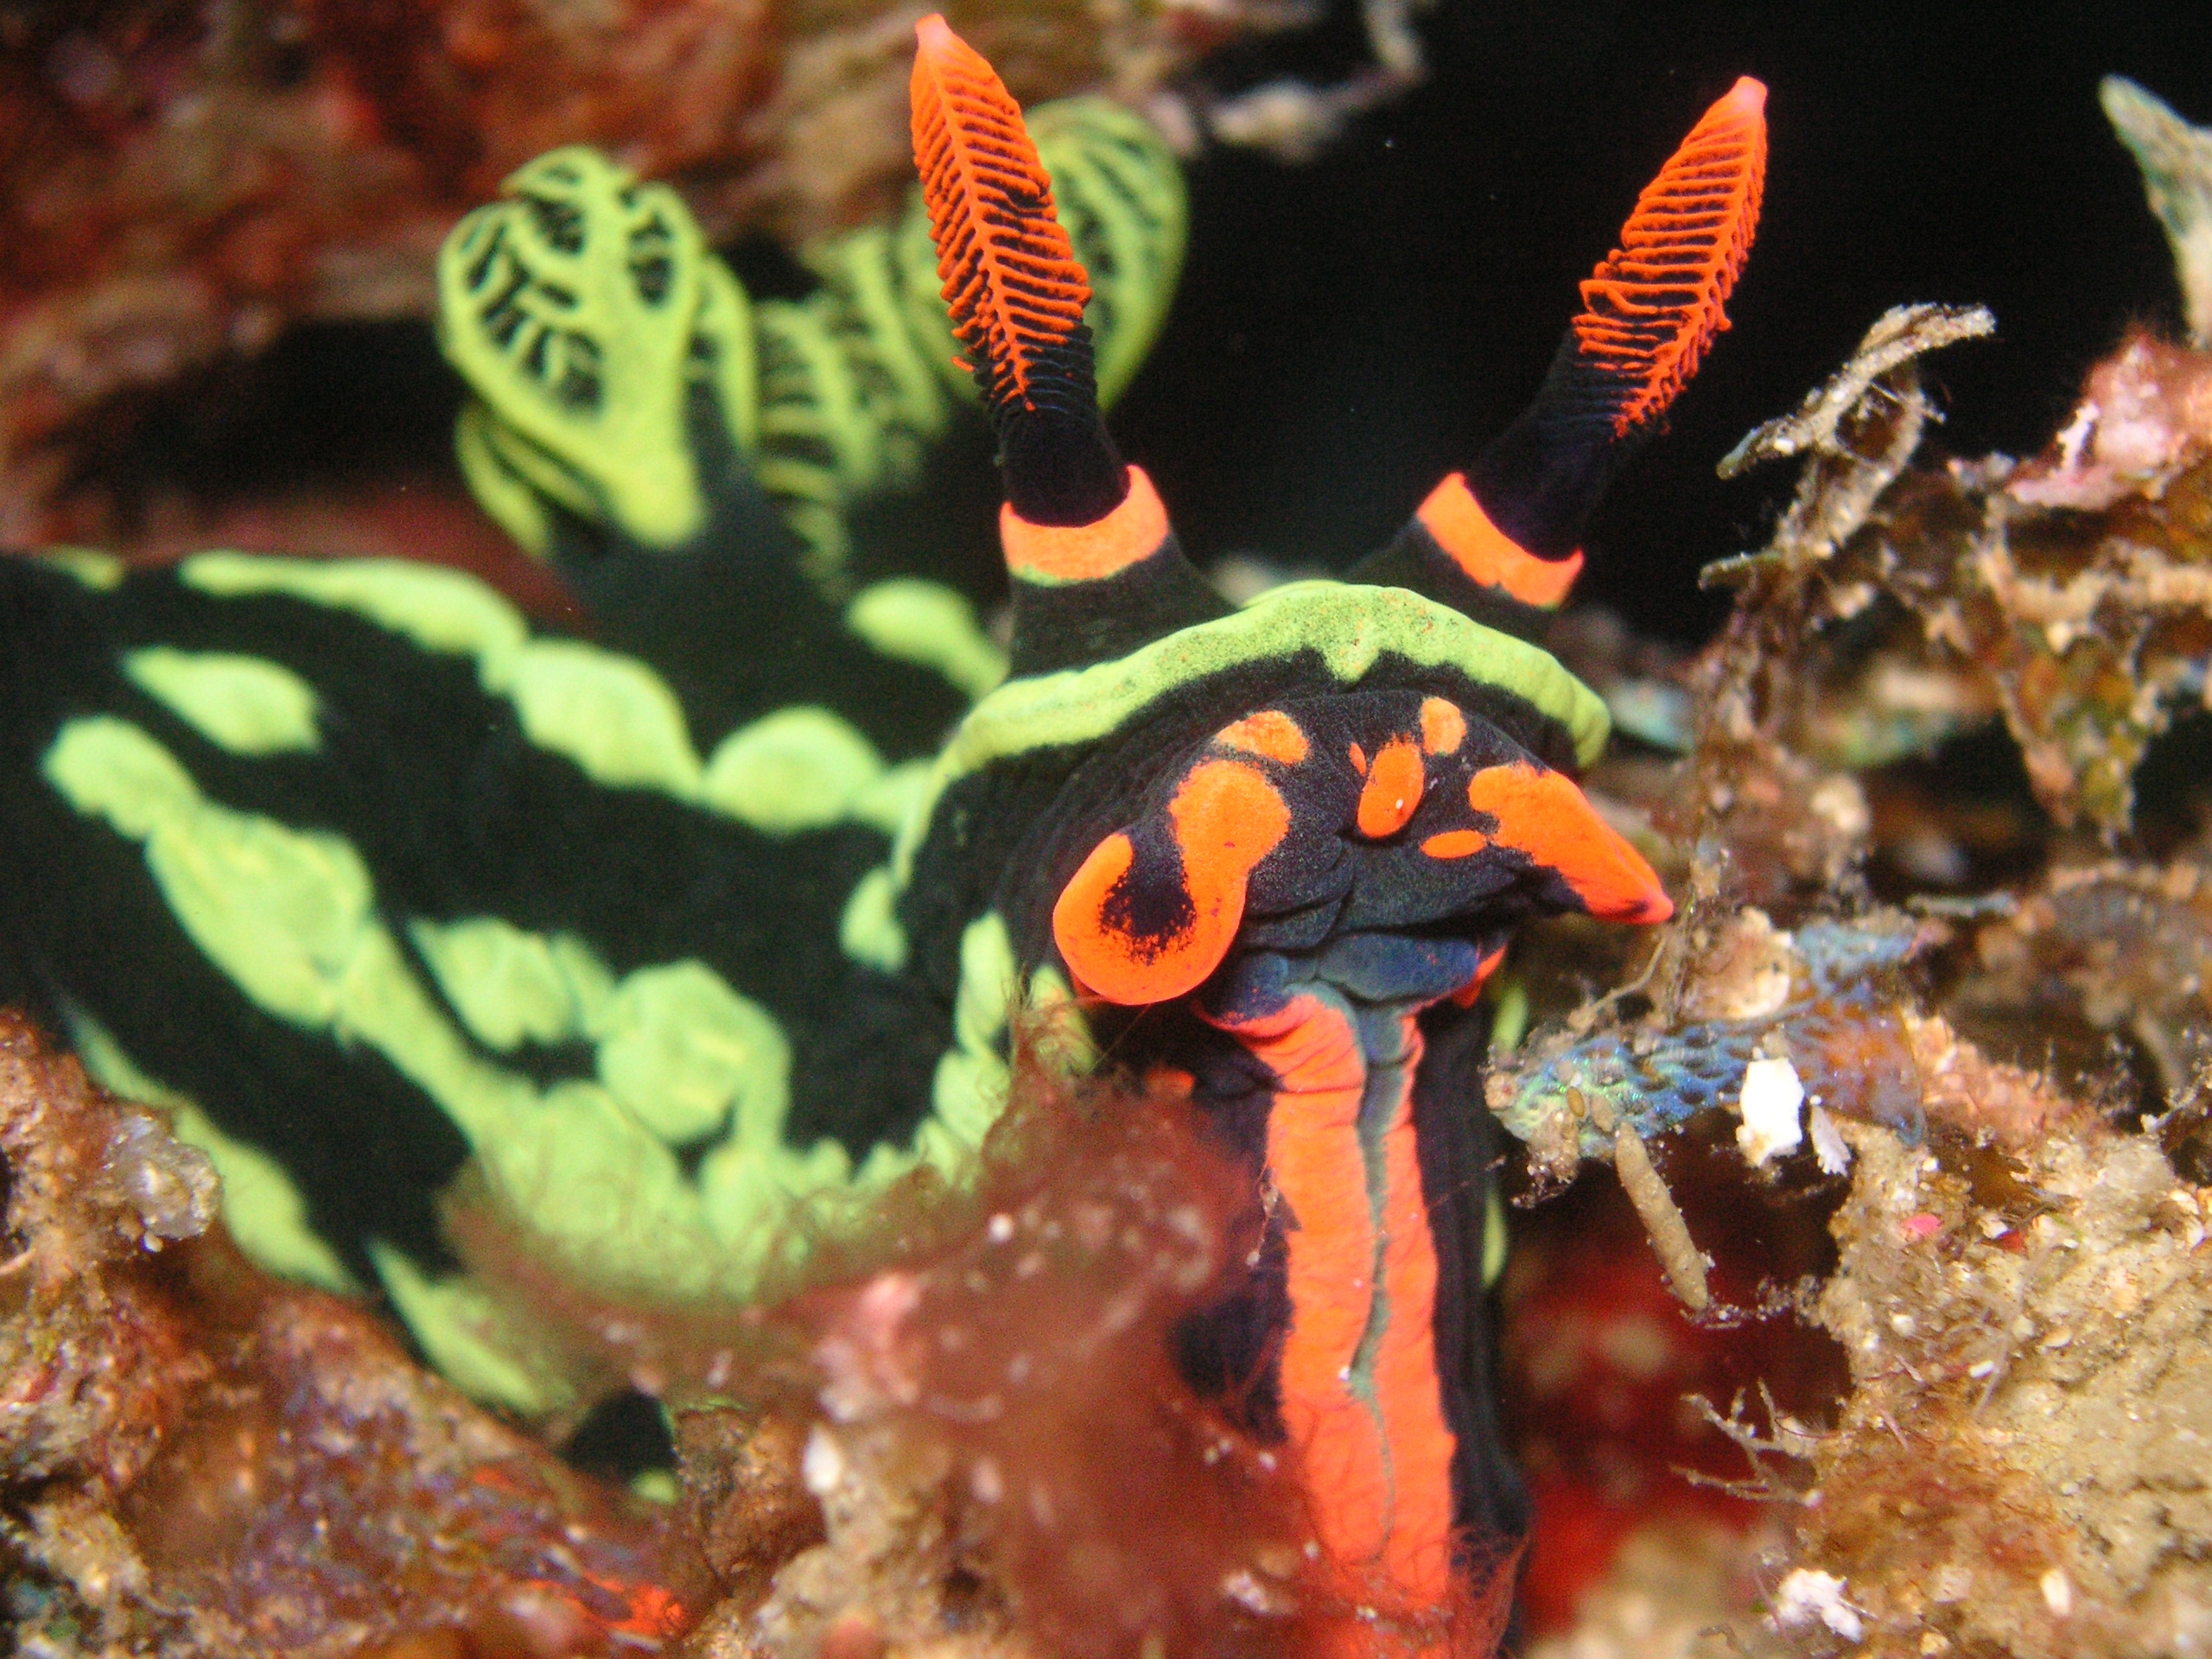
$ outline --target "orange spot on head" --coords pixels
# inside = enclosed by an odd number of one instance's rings
[[[1426,779],[1421,747],[1409,736],[1391,739],[1376,753],[1357,803],[1356,823],[1359,833],[1369,839],[1379,839],[1395,833],[1408,822],[1421,802]]]
[[[1166,512],[1149,479],[1140,467],[1128,467],[1128,492],[1118,506],[1090,524],[1071,526],[1037,525],[1022,518],[1009,504],[1001,508],[1001,541],[1010,575],[1045,586],[1105,579],[1137,564],[1158,550],[1167,537],[1169,527]]]
[[[1497,819],[1492,842],[1523,851],[1537,862],[1557,871],[1591,915],[1604,919],[1643,924],[1663,922],[1673,913],[1673,905],[1647,861],[1599,816],[1577,785],[1563,774],[1517,762],[1476,772],[1468,784],[1470,806]]]
[[[1308,757],[1309,743],[1304,732],[1289,715],[1280,710],[1262,710],[1233,723],[1217,734],[1213,741],[1217,746],[1253,753],[1289,766],[1300,765]]]
[[[985,60],[933,13],[917,24],[918,48],[910,86],[913,147],[955,334],[967,351],[988,405],[1029,401],[1032,379],[1052,377],[1052,358],[1076,337],[1090,294],[1088,280],[1053,213],[1051,181],[1021,121],[1020,108]]]
[[[1624,391],[1614,417],[1618,435],[1660,415],[1694,373],[1713,336],[1728,326],[1724,307],[1751,245],[1760,210],[1766,154],[1764,85],[1745,76],[1710,108],[1637,200],[1618,246],[1580,287],[1584,308],[1572,323],[1583,358],[1600,365]]]
[[[1455,472],[1437,486],[1417,510],[1416,518],[1445,553],[1478,586],[1499,589],[1523,603],[1542,608],[1555,608],[1567,595],[1582,567],[1583,555],[1578,550],[1557,561],[1542,559],[1527,550],[1497,526],[1468,487],[1464,474]]]
[[[1363,747],[1356,741],[1349,745],[1347,753],[1350,764],[1356,773],[1363,778],[1367,774],[1369,765],[1368,758]]]
[[[1203,760],[1186,775],[1166,806],[1165,827],[1181,868],[1139,868],[1135,841],[1125,832],[1102,840],[1063,890],[1053,908],[1053,931],[1061,954],[1080,982],[1109,1001],[1130,1007],[1172,1000],[1196,988],[1225,957],[1241,922],[1249,873],[1288,833],[1290,809],[1268,779],[1249,764],[1226,760]],[[1130,920],[1139,883],[1154,890],[1143,896],[1155,901],[1173,899],[1171,883],[1179,883],[1185,912],[1174,925],[1153,932]]]
[[[1432,696],[1424,699],[1420,709],[1423,751],[1433,757],[1456,753],[1465,738],[1467,729],[1465,716],[1457,706],[1444,699]]]
[[[1428,837],[1421,843],[1421,849],[1427,856],[1440,860],[1449,860],[1466,857],[1480,852],[1491,844],[1489,837],[1474,830],[1457,830],[1440,832]]]

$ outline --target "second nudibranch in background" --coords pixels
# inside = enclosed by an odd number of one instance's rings
[[[1483,1300],[1486,1126],[1478,1122],[1483,1027],[1470,1005],[1522,920],[1570,909],[1631,924],[1663,921],[1673,908],[1649,866],[1590,805],[1571,776],[1606,740],[1604,705],[1530,639],[1580,569],[1581,529],[1609,480],[1696,369],[1751,240],[1764,166],[1764,88],[1746,79],[1713,105],[1637,203],[1618,249],[1598,267],[1535,403],[1467,469],[1440,483],[1396,540],[1338,580],[1290,583],[1235,609],[1186,562],[1150,480],[1119,455],[1101,419],[1084,312],[1089,289],[1015,105],[982,58],[934,16],[921,22],[912,99],[914,142],[953,322],[995,429],[1006,499],[1000,526],[1014,604],[1012,676],[958,727],[893,859],[894,915],[925,974],[977,917],[1001,918],[1024,972],[1065,974],[1119,1062],[1179,1081],[1249,1169],[1263,1242],[1243,1282],[1179,1334],[1183,1374],[1246,1429],[1296,1457],[1321,1548],[1319,1593],[1340,1609],[1332,1649],[1489,1651],[1503,1627],[1527,1516],[1493,1422]]]

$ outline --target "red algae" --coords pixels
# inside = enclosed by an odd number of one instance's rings
[[[1308,1546],[1291,1448],[1261,1446],[1198,1399],[1174,1367],[1176,1324],[1214,1298],[1258,1236],[1250,1178],[1209,1141],[1199,1118],[1173,1083],[1071,1082],[1023,1046],[1007,1116],[988,1141],[966,1234],[854,1282],[800,1294],[766,1316],[811,1354],[823,1414],[804,1452],[804,1478],[826,1512],[829,1540],[781,1573],[753,1628],[772,1652],[906,1641],[979,1623],[1070,1659],[1103,1659],[1160,1649],[1179,1656],[1298,1650]],[[886,1514],[912,1517],[906,1535],[887,1544],[868,1524]],[[873,1635],[852,1623],[864,1607]]]

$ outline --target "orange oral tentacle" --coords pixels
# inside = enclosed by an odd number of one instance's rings
[[[1102,840],[1060,893],[1052,914],[1055,941],[1072,972],[1095,993],[1116,1004],[1134,1006],[1173,1000],[1193,989],[1221,963],[1241,924],[1249,874],[1288,833],[1292,813],[1282,797],[1256,768],[1237,760],[1202,760],[1181,782],[1166,809],[1166,827],[1181,868],[1138,869],[1135,843],[1125,832]],[[1132,881],[1179,882],[1188,909],[1185,919],[1170,932],[1150,934],[1116,918],[1130,914]]]
[[[1523,851],[1539,863],[1557,871],[1592,916],[1603,919],[1643,924],[1664,922],[1675,908],[1647,860],[1599,816],[1580,788],[1563,774],[1520,762],[1479,771],[1468,781],[1468,804],[1497,820],[1491,841]]]

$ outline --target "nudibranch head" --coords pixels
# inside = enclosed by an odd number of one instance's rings
[[[1189,996],[1228,962],[1245,926],[1325,909],[1314,940],[1360,925],[1452,931],[1482,959],[1522,916],[1556,908],[1637,923],[1662,919],[1673,908],[1646,861],[1592,808],[1567,771],[1587,753],[1561,753],[1534,678],[1502,645],[1564,600],[1581,564],[1580,531],[1611,472],[1656,424],[1718,329],[1755,227],[1764,166],[1763,87],[1746,79],[1712,107],[1637,204],[1616,250],[1597,268],[1544,388],[1529,411],[1471,467],[1439,483],[1397,540],[1306,608],[1355,613],[1374,637],[1367,661],[1333,663],[1274,630],[1230,639],[1230,608],[1184,556],[1151,480],[1116,453],[1097,408],[1083,310],[1090,283],[1055,216],[1051,186],[1014,103],[987,62],[934,16],[920,23],[913,79],[913,133],[947,304],[998,435],[1006,497],[1000,529],[1014,602],[1014,684],[1126,664],[1154,683],[1113,725],[1119,820],[1085,836],[1091,789],[1074,779],[1045,815],[1065,827],[1048,876],[1050,941],[1078,983],[1110,1002],[1135,1007]],[[1460,657],[1439,658],[1401,643],[1436,620],[1405,614],[1406,591],[1471,621]],[[986,728],[1017,694],[973,716]],[[1147,785],[1132,801],[1128,778],[1141,767]]]

